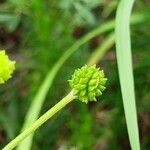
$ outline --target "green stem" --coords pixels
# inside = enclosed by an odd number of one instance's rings
[[[115,37],[114,33],[110,33],[108,37],[101,43],[103,44],[100,44],[100,45],[92,54],[90,58],[87,63],[89,65],[97,64],[99,61],[104,55],[113,45],[115,42]]]
[[[50,118],[55,114],[69,103],[77,97],[74,95],[74,91],[71,91],[70,93],[54,106],[43,115],[33,124],[27,129],[25,130],[13,140],[1,150],[11,150],[15,147],[23,140],[32,133],[36,130]]]

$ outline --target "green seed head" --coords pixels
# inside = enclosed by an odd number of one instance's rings
[[[15,69],[15,61],[13,61],[9,60],[9,59],[4,50],[0,51],[0,84],[6,83],[4,82],[7,81],[10,77],[11,79],[11,76],[13,72]]]
[[[72,79],[68,81],[70,85],[72,89],[73,88],[80,101],[87,103],[89,101],[96,101],[96,97],[99,97],[105,89],[105,86],[107,79],[105,78],[103,70],[100,70],[100,68],[96,68],[96,65],[90,66],[85,65],[80,69],[75,70],[74,74],[72,75]]]

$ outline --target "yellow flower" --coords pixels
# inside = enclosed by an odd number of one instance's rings
[[[15,69],[15,64],[16,62],[15,61],[11,61],[7,55],[6,54],[4,50],[1,50],[0,53],[0,84],[6,83],[4,82],[6,81],[12,77],[13,76],[11,76],[13,72]]]

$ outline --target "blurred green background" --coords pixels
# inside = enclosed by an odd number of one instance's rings
[[[24,121],[24,118],[32,101],[34,96],[45,77],[48,72],[69,47],[89,32],[106,22],[114,19],[118,2],[117,0],[45,0],[0,0],[0,49],[6,49],[11,58],[17,60],[17,69],[13,78],[4,85],[0,85],[0,149],[20,132]],[[103,57],[98,63],[105,71],[108,79],[107,88],[102,97],[100,97],[98,102],[92,102],[86,105],[78,101],[73,102],[42,126],[35,134],[32,147],[32,150],[120,150],[128,150],[130,149],[124,113],[119,82],[116,58],[115,53],[115,46],[113,46]],[[150,16],[150,1],[146,0],[136,0],[133,12],[142,15],[145,20],[140,23],[135,24],[131,26],[132,51],[135,83],[136,99],[140,136],[141,146],[142,150],[150,150],[150,58]],[[67,82],[75,68],[83,66],[97,47],[102,44],[104,39],[108,36],[108,32],[95,37],[79,48],[65,63],[58,73],[42,107],[41,115],[60,100],[69,90],[69,86]]]

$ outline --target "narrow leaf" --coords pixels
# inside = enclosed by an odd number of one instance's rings
[[[116,20],[116,24],[115,28],[116,34],[116,48],[117,58],[119,73],[121,89],[123,100],[124,109],[125,113],[125,117],[126,119],[128,132],[130,143],[132,150],[140,150],[139,136],[138,129],[137,118],[135,100],[135,94],[134,89],[133,72],[132,63],[131,48],[130,31],[129,24],[132,7],[134,2],[134,0],[123,0],[121,1],[120,2],[117,11]]]

